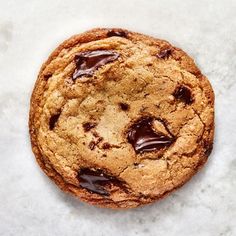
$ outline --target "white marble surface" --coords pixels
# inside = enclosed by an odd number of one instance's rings
[[[112,235],[123,236],[145,235],[172,236],[183,235],[200,236],[236,236],[236,230],[236,101],[236,0],[211,0],[207,1],[199,0],[145,0],[74,0],[66,1],[32,0],[28,1],[14,0],[0,0],[0,236],[16,236],[51,236],[55,235],[108,236]],[[30,146],[27,125],[30,95],[41,63],[46,59],[48,55],[61,41],[74,34],[97,26],[118,26],[166,39],[185,50],[194,57],[201,70],[208,76],[214,88],[216,96],[216,133],[214,150],[205,168],[187,184],[169,197],[155,204],[138,209],[123,211],[114,211],[106,209],[100,209],[84,204],[61,192],[44,176],[35,162]]]

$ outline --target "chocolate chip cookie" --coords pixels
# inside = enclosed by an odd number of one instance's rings
[[[32,149],[41,168],[63,191],[71,193],[86,202],[104,207],[117,208],[128,208],[135,207],[152,202],[168,194],[188,181],[205,163],[212,149],[214,128],[214,94],[209,82],[196,66],[193,60],[182,50],[173,46],[166,41],[121,29],[93,29],[82,34],[76,35],[62,43],[50,56],[41,69],[31,99],[29,123]]]

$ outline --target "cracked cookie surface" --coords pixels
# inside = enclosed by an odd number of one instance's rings
[[[72,37],[60,45],[43,65],[40,71],[31,99],[29,124],[32,147],[34,153],[39,164],[44,171],[63,191],[71,193],[84,201],[101,206],[115,208],[130,208],[149,203],[161,198],[185,183],[201,168],[206,161],[212,149],[214,129],[214,93],[208,80],[198,69],[191,58],[181,50],[164,41],[122,29],[95,29]]]

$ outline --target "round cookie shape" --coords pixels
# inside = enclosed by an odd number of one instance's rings
[[[32,94],[30,108],[29,125],[32,149],[41,168],[63,191],[68,192],[86,202],[103,207],[116,208],[131,208],[150,203],[167,195],[187,182],[205,163],[212,150],[214,130],[214,94],[210,83],[187,54],[166,41],[121,29],[113,29],[97,28],[72,37],[64,42],[53,52],[42,66]]]

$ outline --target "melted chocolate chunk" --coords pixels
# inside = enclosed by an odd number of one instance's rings
[[[127,111],[129,109],[129,105],[125,103],[119,103],[120,108],[124,111]]]
[[[127,33],[121,30],[112,30],[114,29],[110,30],[107,32],[107,36],[110,37],[117,36],[118,37],[122,37],[126,38],[127,37]]]
[[[84,131],[87,132],[93,128],[98,124],[95,123],[87,122],[83,124]]]
[[[174,93],[173,96],[177,99],[187,104],[191,104],[193,101],[191,90],[189,88],[182,85],[178,87],[177,88]]]
[[[60,113],[53,115],[50,117],[49,124],[49,129],[52,130],[53,130],[60,116]]]
[[[171,145],[174,141],[174,137],[170,134],[172,136],[170,137],[165,135],[161,133],[159,133],[153,130],[152,126],[153,124],[154,118],[150,117],[146,117],[139,120],[133,125],[131,127],[129,131],[128,132],[128,140],[132,145],[136,153],[140,153],[154,151],[158,150]],[[168,130],[167,128],[168,133],[171,133]]]
[[[95,51],[89,51],[80,53],[75,56],[76,69],[74,72],[72,79],[75,80],[79,77],[84,76],[92,76],[97,69],[102,66],[110,62],[112,62],[116,60],[119,56],[120,55],[116,52],[107,50],[99,50]]]
[[[160,51],[157,55],[158,58],[163,59],[168,59],[172,52],[171,49],[164,49]]]
[[[86,168],[83,169],[82,168],[78,174],[78,177],[77,177],[80,183],[80,186],[86,189],[90,192],[95,193],[106,196],[108,196],[110,195],[108,191],[107,191],[105,187],[112,185],[110,184],[116,185],[123,186],[123,183],[119,180],[113,177],[102,172],[102,170],[93,170]]]

